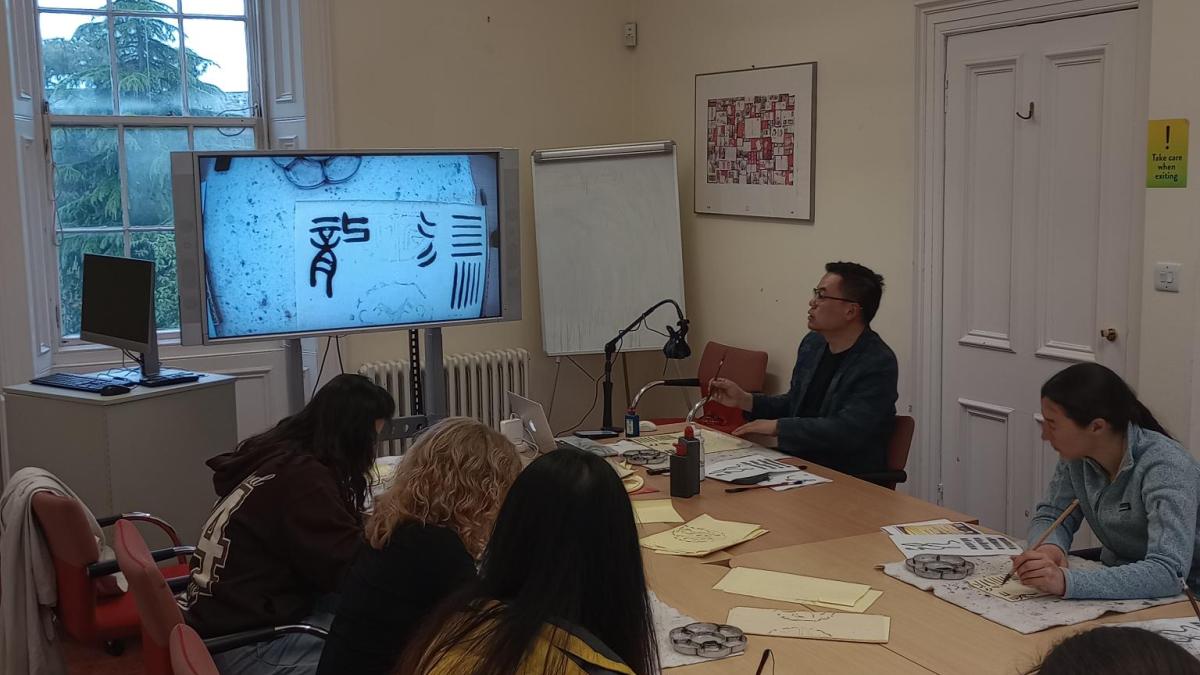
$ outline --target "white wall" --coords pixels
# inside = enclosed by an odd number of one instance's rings
[[[1200,174],[1194,159],[1188,189],[1148,189],[1146,193],[1139,394],[1175,437],[1189,444],[1195,454],[1200,448],[1200,360],[1195,359],[1200,346],[1200,313],[1197,308],[1200,295]],[[1154,0],[1151,21],[1149,119],[1187,118],[1191,120],[1190,148],[1193,159],[1200,153],[1200,72],[1195,68],[1200,59],[1200,3],[1193,0]],[[1183,263],[1181,290],[1177,295],[1153,291],[1153,265],[1157,260]]]
[[[874,325],[896,352],[901,366],[901,407],[908,403],[913,273],[914,13],[911,3],[894,0],[801,0],[783,1],[647,0],[636,4],[639,37],[634,72],[634,136],[675,138],[679,143],[681,208],[688,305],[698,346],[708,339],[770,352],[768,386],[786,389],[799,341],[806,331],[807,302],[827,260],[855,260],[886,277],[883,304]],[[757,218],[739,218],[693,214],[694,74],[809,61],[818,61],[815,218],[811,223]]]
[[[533,394],[544,401],[549,397],[555,364],[542,352],[529,152],[541,148],[630,141],[633,120],[631,78],[635,53],[621,45],[621,29],[632,13],[632,3],[579,0],[507,0],[501,3],[478,0],[444,3],[405,3],[353,1],[335,4],[332,21],[337,141],[341,147],[422,147],[507,146],[519,149],[521,176],[523,321],[444,330],[446,353],[522,345],[533,354]],[[591,406],[594,385],[564,359],[552,424],[558,430],[577,420]],[[350,339],[347,368],[373,360],[406,355],[406,336],[400,332],[356,336]],[[640,369],[630,378],[635,390],[654,368],[662,368],[662,357],[647,353],[630,356],[631,365]],[[600,357],[576,359],[594,375],[600,374]],[[598,419],[598,403],[590,425]]]
[[[887,277],[887,289],[876,325],[901,359],[901,407],[911,399],[913,261],[914,9],[906,0],[616,0],[509,0],[505,2],[400,3],[377,0],[343,0],[330,6],[337,144],[346,147],[508,145],[521,150],[524,320],[518,323],[445,330],[447,352],[522,345],[534,354],[534,396],[548,397],[555,363],[542,355],[528,154],[532,149],[668,137],[679,142],[687,300],[698,350],[707,338],[770,351],[771,386],[784,387],[804,325],[806,297],[827,259],[854,259],[869,265]],[[817,60],[818,64],[815,221],[810,223],[692,214],[693,81],[696,73]],[[1172,431],[1199,447],[1200,351],[1200,195],[1192,188],[1147,191],[1140,327],[1139,391]],[[1149,116],[1200,119],[1200,4],[1194,0],[1152,0]],[[591,404],[592,383],[564,361],[553,425],[574,421]],[[345,346],[348,370],[366,361],[403,355],[404,334],[355,335]],[[1183,292],[1171,295],[1150,291],[1153,261],[1183,262]],[[650,353],[631,356],[633,388],[661,371],[661,355]],[[1,144],[0,187],[17,185],[12,139]],[[647,398],[651,414],[679,409],[678,393],[657,393]],[[621,23],[637,20],[641,45],[631,50],[620,45]],[[4,329],[30,310],[4,295]],[[598,375],[600,358],[586,357],[581,365]]]

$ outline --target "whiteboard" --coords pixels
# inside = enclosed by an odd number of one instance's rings
[[[544,351],[551,356],[603,352],[604,345],[651,306],[668,297],[685,307],[676,156],[673,141],[650,144],[535,151],[533,155],[534,209]],[[677,314],[666,304],[647,318],[648,326],[627,335],[619,347],[621,351],[661,349],[667,339],[650,331],[676,325]],[[645,148],[656,146],[661,150],[649,153]]]

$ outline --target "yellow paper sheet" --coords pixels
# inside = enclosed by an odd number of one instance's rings
[[[635,474],[631,474],[621,479],[627,493],[631,493],[636,492],[644,486],[644,479],[641,475]]]
[[[636,522],[640,524],[655,523],[683,523],[684,520],[673,507],[672,499],[657,499],[655,500],[636,500],[632,502]]]
[[[626,463],[622,462],[616,462],[609,460],[609,464],[617,474],[619,478],[623,479],[635,473],[634,469]]]
[[[701,434],[704,440],[704,447],[705,455],[714,453],[753,447],[754,444],[750,441],[710,429],[702,429]],[[635,437],[628,439],[641,445],[661,452],[672,453],[676,442],[682,435],[681,431],[674,433]]]
[[[717,520],[705,514],[685,524],[667,531],[646,537],[641,540],[642,546],[656,552],[673,555],[702,556],[760,536],[767,532],[755,524]]]
[[[727,623],[740,627],[746,634],[869,643],[887,643],[890,635],[890,618],[885,616],[826,612],[791,611],[742,607],[733,607],[728,614]]]
[[[724,592],[796,603],[820,602],[847,608],[854,607],[871,589],[866,585],[743,567],[734,567],[713,587]]]
[[[844,612],[859,613],[864,613],[884,593],[880,590],[872,589],[862,596],[858,602],[853,606],[849,607],[832,603],[821,602],[817,601],[808,601],[802,604],[831,609]]]

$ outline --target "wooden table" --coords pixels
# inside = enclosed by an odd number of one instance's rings
[[[904,494],[862,481],[833,470],[809,464],[808,472],[832,479],[833,483],[805,486],[779,493],[769,488],[730,494],[724,491],[733,485],[710,479],[702,481],[700,494],[692,498],[672,500],[676,509],[686,521],[706,513],[717,519],[759,524],[770,532],[766,535],[728,550],[733,555],[878,531],[884,525],[942,518],[965,522],[978,522],[971,517]],[[633,499],[670,499],[669,476],[646,476],[646,484],[660,491],[636,496]],[[663,525],[643,525],[643,534],[652,534],[674,527]],[[679,431],[683,425],[664,425],[658,433]],[[721,455],[709,454],[708,462]]]
[[[1090,622],[1024,635],[993,622],[874,569],[876,565],[904,559],[885,533],[880,532],[735,556],[728,564],[863,583],[883,591],[883,595],[867,612],[892,618],[890,641],[882,647],[938,674],[991,673],[1008,675],[1027,671],[1057,642],[1069,635],[1105,623],[1116,623],[1191,616],[1192,610],[1186,601],[1126,614],[1109,614]],[[739,597],[739,604],[747,606],[775,606],[779,604],[750,597]]]
[[[723,490],[730,485],[710,479],[703,482],[701,494],[689,499],[672,499],[675,508],[686,521],[705,513],[717,519],[756,523],[771,531],[762,537],[702,559],[671,556],[642,551],[649,585],[664,602],[701,621],[723,622],[732,606],[823,610],[819,608],[724,593],[711,588],[732,566],[745,566],[868,584],[885,592],[868,612],[892,617],[890,641],[886,646],[752,636],[746,656],[679,668],[680,674],[753,673],[764,648],[770,647],[776,656],[776,672],[924,674],[994,673],[1008,675],[1030,669],[1054,643],[1068,635],[1100,624],[1191,616],[1189,604],[1178,603],[1127,614],[1112,614],[1090,622],[1024,636],[884,574],[874,566],[904,558],[879,528],[884,525],[941,518],[976,523],[971,517],[811,464],[808,470],[834,482],[779,492],[767,489],[728,494]],[[669,476],[646,476],[646,483],[661,491],[637,496],[633,499],[669,499]],[[639,525],[642,536],[674,527],[668,524]],[[682,425],[663,426],[663,433],[678,431]]]

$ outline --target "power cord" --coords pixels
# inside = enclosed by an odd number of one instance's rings
[[[326,360],[328,356],[331,340],[327,338],[325,349],[321,360],[318,372],[314,380],[314,385],[310,396],[310,400],[314,397],[317,390],[318,389],[325,365]]]
[[[554,380],[552,386],[552,390],[548,406],[547,416],[548,420],[552,418],[553,411],[562,361],[561,356],[555,357],[555,366]]]
[[[573,357],[567,356],[568,361],[583,373],[587,377],[592,380],[594,385],[593,390],[594,395],[593,400],[589,408],[579,420],[573,425],[567,429],[560,432],[555,433],[555,436],[561,436],[572,432],[580,427],[587,419],[594,410],[598,402],[600,389],[601,379],[598,377],[593,377],[588,371],[578,364]]]

